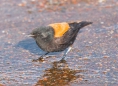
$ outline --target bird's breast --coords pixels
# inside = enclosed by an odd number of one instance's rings
[[[47,52],[55,52],[62,51],[68,47],[70,45],[61,45],[54,42],[46,42],[36,41],[37,45],[43,50]]]

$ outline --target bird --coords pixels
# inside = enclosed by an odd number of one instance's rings
[[[69,51],[72,49],[72,46],[74,42],[75,41],[79,31],[80,31],[80,29],[88,25],[92,24],[92,22],[86,21],[77,21],[73,22],[66,22],[54,23],[47,25],[43,26],[39,26],[41,27],[35,29],[31,32],[29,36],[34,38],[36,42],[36,43],[40,49],[41,48],[43,51],[47,52],[41,56],[37,59],[35,60],[39,60],[43,59],[43,57],[51,52],[58,52],[66,50],[66,51],[63,56],[62,59],[63,60],[64,60]]]

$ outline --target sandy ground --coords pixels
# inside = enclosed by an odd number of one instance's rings
[[[116,0],[69,0],[65,1],[53,0],[43,0],[45,1],[39,0],[0,0],[0,58],[0,86],[118,86],[118,1]],[[38,48],[38,47],[33,39],[27,36],[33,29],[38,27],[52,23],[58,22],[62,22],[81,21],[87,20],[85,21],[92,21],[93,23],[92,25],[85,27],[79,32],[76,40],[71,51],[67,56],[65,62],[60,63],[59,61],[64,53],[62,52],[56,53],[52,53],[47,57],[45,57],[45,61],[41,62],[32,62],[32,60],[37,58],[41,55],[45,53],[45,52]]]

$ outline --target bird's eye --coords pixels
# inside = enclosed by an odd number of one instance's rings
[[[47,34],[43,33],[42,33],[39,35],[43,38],[46,38],[47,36]]]

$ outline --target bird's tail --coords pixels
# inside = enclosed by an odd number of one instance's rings
[[[78,31],[82,28],[90,24],[92,24],[92,22],[84,21],[79,22],[81,21],[77,22],[72,22],[68,24],[73,27],[75,27],[71,29],[76,30],[78,29]]]
[[[92,22],[84,21],[80,21],[82,22],[73,22],[68,24],[72,27],[74,28],[71,29],[72,35],[73,33],[77,34],[79,30],[86,26],[90,24],[92,24]]]
[[[90,24],[92,24],[92,22],[82,21],[80,22],[70,22],[69,24],[70,28],[65,34],[63,37],[63,41],[64,39],[63,44],[66,44],[67,42],[67,44],[71,42],[74,42],[75,39],[78,33],[78,32],[81,28]],[[65,40],[66,39],[68,40]]]
[[[88,24],[92,24],[92,22],[84,21],[82,21],[77,24],[77,28],[81,28],[80,29],[84,27],[85,26],[90,25]]]
[[[70,32],[72,33],[70,34],[73,39],[74,36],[75,38],[79,30],[83,28],[83,27],[88,25],[91,24],[92,24],[92,22],[82,21],[80,22],[76,22],[70,23],[70,26],[75,28],[72,28]]]

